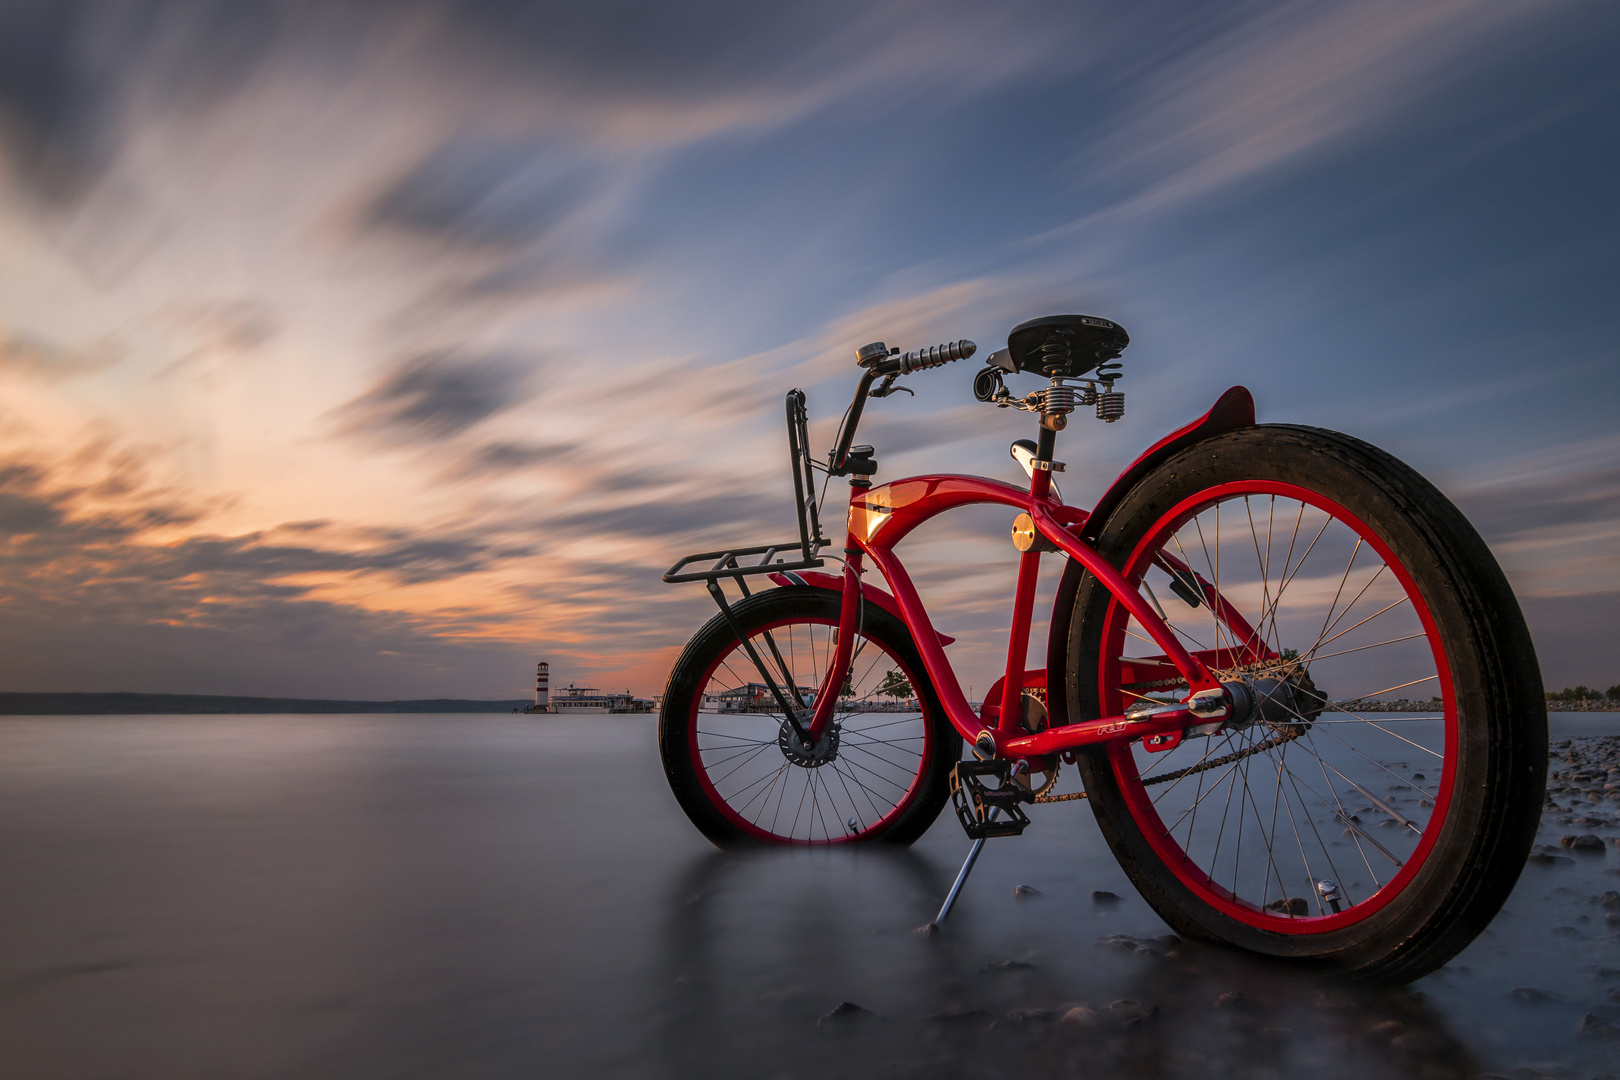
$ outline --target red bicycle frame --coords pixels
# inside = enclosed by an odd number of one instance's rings
[[[847,518],[838,645],[806,730],[818,741],[832,718],[837,691],[847,678],[862,595],[891,607],[891,598],[861,585],[864,558],[870,558],[889,586],[893,608],[907,625],[950,723],[970,742],[982,743],[988,732],[998,758],[1035,758],[1121,738],[1176,737],[1189,726],[1216,721],[1226,715],[1224,691],[1207,666],[1218,657],[1187,651],[1155,608],[1083,536],[1089,513],[1063,504],[1051,492],[1051,470],[1036,467],[1027,490],[994,479],[963,475],[923,475],[874,486],[858,476],[852,482]],[[983,717],[974,712],[943,649],[942,641],[894,547],[916,527],[939,514],[962,505],[1000,504],[1028,514],[1039,536],[1091,574],[1127,609],[1163,653],[1144,662],[1172,666],[1190,688],[1180,707],[1141,715],[1116,715],[1029,732],[1021,724],[1027,654],[1041,554],[1038,546],[1021,554],[1009,636],[1006,670],[995,724],[986,724],[993,703],[987,702]],[[1223,397],[1205,418],[1161,440],[1118,479],[1098,507],[1111,502],[1151,464],[1218,428],[1236,425],[1210,422],[1239,393],[1252,424],[1252,403],[1240,388]],[[1274,656],[1255,632],[1209,584],[1182,565],[1168,568],[1193,579],[1231,632],[1238,650],[1253,661]],[[825,575],[813,575],[831,586],[838,580]]]

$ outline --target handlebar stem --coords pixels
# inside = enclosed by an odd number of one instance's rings
[[[875,366],[865,370],[855,393],[854,399],[839,434],[838,440],[833,451],[829,456],[829,475],[840,476],[845,475],[849,450],[855,435],[871,385],[880,374],[879,369]]]

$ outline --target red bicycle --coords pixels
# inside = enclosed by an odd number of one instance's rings
[[[798,542],[697,553],[671,567],[665,582],[704,581],[721,610],[687,645],[668,679],[658,724],[662,762],[675,795],[692,822],[716,844],[913,842],[950,800],[974,846],[938,918],[943,921],[985,839],[1022,832],[1030,805],[1086,798],[1110,847],[1142,895],[1178,933],[1384,980],[1410,980],[1446,962],[1486,927],[1514,885],[1535,838],[1547,764],[1546,708],[1532,644],[1510,587],[1478,533],[1435,487],[1389,454],[1344,434],[1294,425],[1257,425],[1249,391],[1229,389],[1202,418],[1162,438],[1125,470],[1089,511],[1064,505],[1053,482],[1055,437],[1080,406],[1111,422],[1124,413],[1116,383],[1128,334],[1109,319],[1060,314],[1019,324],[974,380],[979,401],[1039,414],[1038,440],[1012,444],[1028,486],[975,476],[926,474],[877,485],[874,449],[853,443],[866,401],[894,393],[899,377],[974,355],[968,340],[903,354],[878,342],[859,349],[860,384],[825,465],[808,452],[804,393],[789,392],[786,413],[799,523]],[[1009,507],[1019,562],[1005,673],[978,706],[969,702],[895,546],[920,524],[952,507],[988,503]],[[1025,665],[1042,553],[1064,558],[1043,670]],[[850,478],[846,539],[836,555],[821,532],[815,474]],[[1015,398],[1004,379],[1023,372],[1045,377],[1047,386]],[[1076,766],[1084,791],[1056,793],[1062,765]],[[842,560],[841,575],[815,572],[829,557]],[[861,581],[870,561],[889,588]],[[727,578],[744,594],[734,603],[721,588]]]

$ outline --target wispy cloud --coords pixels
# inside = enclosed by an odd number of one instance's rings
[[[1483,0],[1437,0],[1425,3],[1292,3],[1253,7],[1230,22],[1188,25],[1181,47],[1166,62],[1142,69],[1140,78],[1122,93],[1126,103],[1103,136],[1088,145],[1078,165],[1092,182],[1127,194],[1068,228],[1137,219],[1170,210],[1242,180],[1255,180],[1322,148],[1334,146],[1381,120],[1398,116],[1422,86],[1442,80],[1445,72],[1505,26],[1536,12],[1541,5]]]
[[[73,351],[25,333],[8,333],[0,328],[0,372],[8,371],[47,379],[62,378],[96,372],[111,366],[119,360],[119,351],[109,342],[101,342],[86,351]]]
[[[1136,388],[1179,400],[1209,378],[1201,326],[1180,354],[1153,337],[1185,311],[1234,320],[1216,281],[1185,279],[1211,234],[1193,229],[1149,253],[1140,236],[1213,194],[1278,182],[1393,125],[1469,65],[1487,62],[1533,5],[1506,3],[1184,5],[913,3],[594,5],[360,1],[343,5],[67,2],[9,8],[0,26],[0,609],[57,646],[92,625],[104,647],[197,679],[204,655],[222,672],[322,673],[402,671],[385,652],[446,680],[544,649],[576,666],[647,672],[708,614],[701,592],[660,588],[656,572],[689,549],[780,539],[792,531],[780,406],[789,385],[811,392],[814,443],[824,449],[854,382],[853,349],[878,338],[908,348],[969,335],[988,353],[1014,321],[1051,311],[1138,306],[1160,322],[1140,333],[1130,415],[1111,437],[1164,409]],[[1509,560],[1559,569],[1532,586],[1548,594],[1605,578],[1611,476],[1598,449],[1523,480],[1472,483],[1460,498]],[[920,397],[875,402],[864,430],[884,454],[885,479],[908,467],[1006,468],[1007,417],[966,402],[969,363],[913,380]],[[954,610],[953,633],[991,657],[1003,582],[943,567],[1005,552],[1003,523],[983,521],[991,542],[917,540],[915,575]],[[1403,419],[1380,390],[1369,407],[1417,427],[1440,413],[1426,397]],[[1315,374],[1303,364],[1271,389],[1308,403]],[[1461,396],[1518,387],[1496,375],[1455,383]],[[438,692],[479,693],[471,674]]]
[[[336,410],[332,417],[344,433],[399,444],[437,443],[451,438],[531,397],[538,364],[509,356],[468,356],[446,353],[433,353],[406,359],[391,370],[373,388]]]
[[[1526,454],[1494,463],[1489,476],[1479,477],[1457,494],[1457,502],[1506,564],[1522,595],[1579,595],[1587,592],[1620,590],[1620,449],[1620,437],[1606,437]]]

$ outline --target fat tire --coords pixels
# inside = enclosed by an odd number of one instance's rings
[[[1138,890],[1174,930],[1193,939],[1226,943],[1266,956],[1309,964],[1377,984],[1402,984],[1438,968],[1469,944],[1493,919],[1512,890],[1535,840],[1544,795],[1548,752],[1545,700],[1533,644],[1510,586],[1484,541],[1450,501],[1412,468],[1365,442],[1334,432],[1302,426],[1266,425],[1231,431],[1190,447],[1152,470],[1121,502],[1098,533],[1097,550],[1115,566],[1122,566],[1149,529],[1182,500],[1221,484],[1250,480],[1286,482],[1323,494],[1357,515],[1397,554],[1433,616],[1452,675],[1458,720],[1455,793],[1433,848],[1409,884],[1383,908],[1349,927],[1317,934],[1281,934],[1250,926],[1209,905],[1165,866],[1127,807],[1106,747],[1091,747],[1076,757],[1101,832]],[[1099,654],[1110,595],[1091,575],[1084,575],[1075,598],[1066,653],[1064,688],[1069,717],[1076,721],[1099,716]]]

